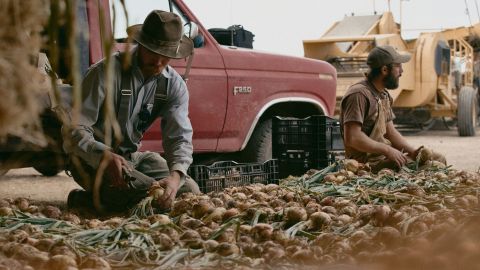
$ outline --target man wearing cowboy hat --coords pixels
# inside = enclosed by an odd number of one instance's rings
[[[91,67],[84,78],[82,86],[82,107],[78,124],[72,127],[70,136],[71,147],[65,147],[70,154],[72,162],[69,169],[76,182],[86,190],[75,190],[69,193],[68,203],[69,207],[90,207],[97,188],[100,195],[102,207],[115,211],[122,211],[132,206],[145,197],[150,186],[157,181],[165,190],[164,195],[156,201],[158,208],[169,209],[176,195],[182,192],[200,192],[197,184],[185,174],[192,161],[192,128],[188,115],[188,92],[185,82],[175,70],[168,65],[170,59],[180,59],[190,56],[193,51],[193,42],[184,35],[181,20],[177,14],[155,10],[148,15],[143,24],[130,27],[127,32],[138,44],[131,52],[131,63],[128,68],[124,68],[125,53],[116,54],[114,58],[113,99],[113,110],[120,127],[122,140],[118,140],[108,133],[107,108],[106,64],[104,59]],[[165,159],[156,152],[138,152],[143,134],[158,116],[163,120],[161,124]],[[103,178],[97,176],[101,164],[105,164]],[[94,178],[101,179],[101,187],[96,187]],[[112,141],[111,147],[105,142]]]
[[[367,78],[351,86],[341,101],[340,123],[344,141],[346,158],[354,159],[362,163],[369,163],[374,172],[378,171],[383,168],[389,168],[393,169],[400,168],[416,157],[418,153],[423,147],[415,148],[409,144],[393,125],[394,114],[391,107],[393,100],[387,90],[393,90],[399,87],[399,79],[403,72],[402,65],[410,60],[411,56],[407,54],[401,54],[390,45],[376,47],[370,52],[367,58],[367,64],[370,69],[367,74]],[[444,156],[437,154],[437,160],[446,163]]]

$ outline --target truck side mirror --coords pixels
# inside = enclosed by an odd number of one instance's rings
[[[204,43],[204,38],[202,34],[200,33],[199,32],[198,26],[195,22],[189,21],[184,26],[185,30],[185,34],[192,40],[194,44],[194,48],[198,48],[203,47]]]

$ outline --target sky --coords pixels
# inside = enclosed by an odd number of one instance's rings
[[[197,17],[206,28],[225,28],[234,24],[241,24],[246,29],[253,32],[255,36],[253,45],[255,49],[289,55],[303,56],[303,49],[302,40],[319,38],[336,21],[342,20],[344,16],[353,14],[362,15],[382,14],[390,8],[396,22],[402,22],[402,37],[406,39],[417,37],[420,32],[428,32],[471,25],[479,22],[479,10],[480,0],[357,0],[216,0],[184,0]]]

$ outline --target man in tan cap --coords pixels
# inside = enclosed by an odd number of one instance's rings
[[[114,58],[113,99],[113,109],[121,131],[121,141],[107,132],[109,124],[106,120],[107,103],[106,76],[106,63],[104,59],[91,67],[83,80],[81,114],[78,122],[72,129],[66,141],[71,144],[63,146],[72,158],[68,168],[77,183],[86,190],[74,190],[68,195],[68,207],[93,207],[92,199],[96,207],[114,211],[122,211],[134,205],[147,195],[148,190],[153,183],[159,183],[165,190],[164,195],[155,202],[160,209],[169,209],[177,194],[188,191],[199,193],[198,185],[187,175],[187,170],[192,161],[192,128],[188,115],[189,96],[185,82],[175,70],[168,65],[170,59],[179,59],[189,57],[193,51],[193,42],[183,34],[182,22],[178,15],[169,12],[154,10],[148,15],[143,24],[130,27],[127,32],[138,44],[131,52],[131,62],[129,68],[122,68],[126,53],[117,53]],[[142,135],[159,116],[162,120],[161,126],[165,159],[155,152],[139,152]],[[94,180],[99,170],[103,175],[100,186]],[[101,163],[105,165],[105,170],[100,171]]]
[[[344,141],[346,158],[351,158],[363,163],[369,163],[374,172],[378,171],[383,168],[389,168],[393,169],[400,168],[416,157],[421,148],[413,148],[397,130],[393,124],[394,115],[392,109],[393,100],[387,90],[393,90],[399,87],[399,79],[403,72],[402,65],[410,60],[411,56],[407,54],[401,54],[390,45],[375,47],[369,54],[367,58],[367,64],[370,68],[367,74],[367,78],[351,86],[341,101],[340,123]],[[439,157],[445,164],[445,158]]]

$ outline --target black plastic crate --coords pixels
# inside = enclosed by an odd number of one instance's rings
[[[340,124],[338,120],[322,115],[315,115],[303,119],[275,117],[272,124],[272,149],[273,157],[279,160],[280,177],[284,177],[290,174],[297,175],[302,174],[307,170],[312,168],[319,169],[326,167],[336,160],[333,151],[344,150],[343,142],[340,131]]]
[[[224,161],[216,162],[209,166],[203,165],[194,165],[189,168],[189,175],[196,180],[202,192],[206,193],[214,191],[221,191],[226,188],[230,187],[243,186],[257,183],[266,184],[278,184],[278,161],[274,159],[262,163],[238,163],[234,161]]]

